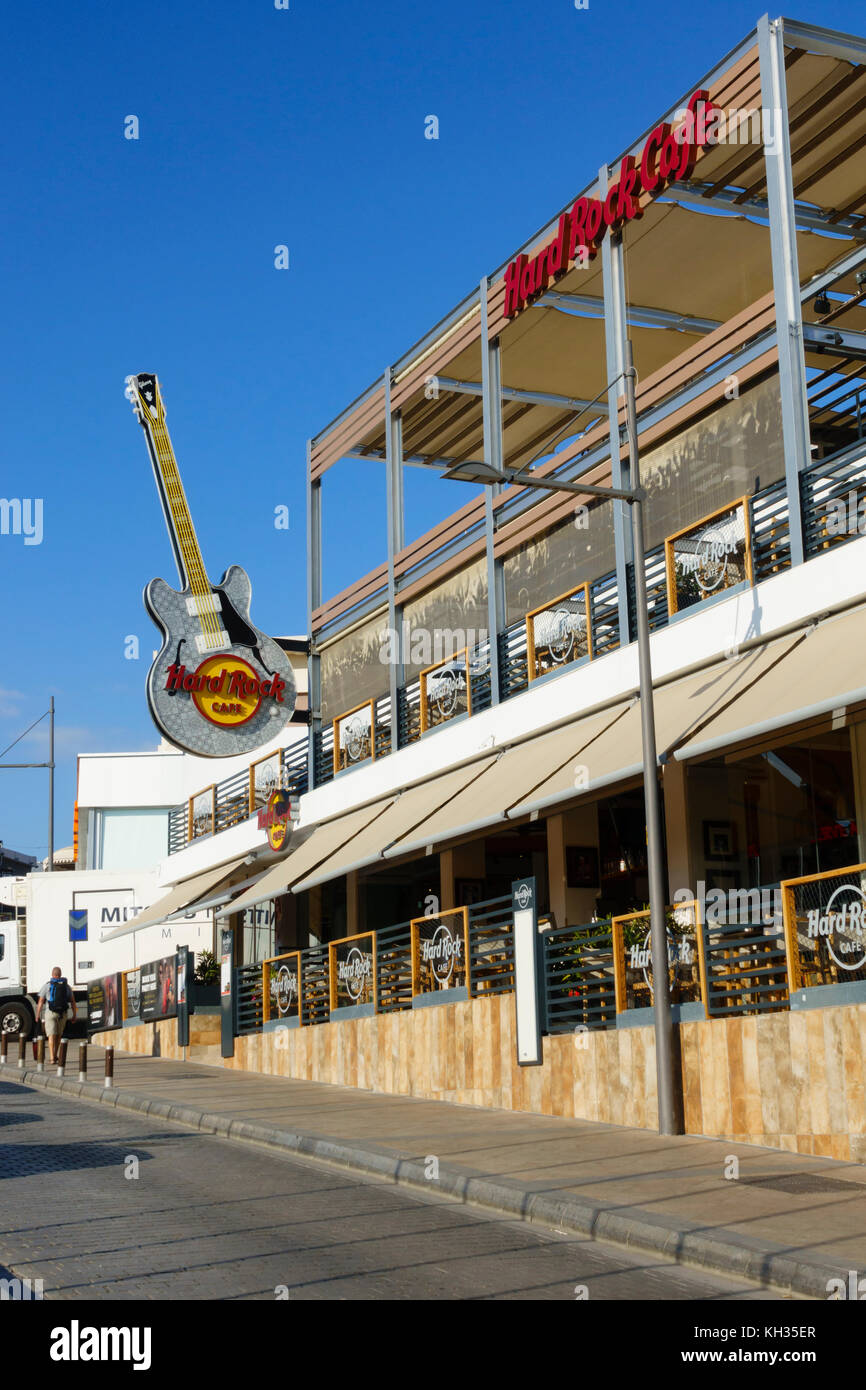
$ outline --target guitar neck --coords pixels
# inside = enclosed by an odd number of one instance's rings
[[[147,420],[145,430],[161,502],[181,581],[181,587],[190,588],[195,595],[209,595],[210,588],[170,438],[164,421]]]

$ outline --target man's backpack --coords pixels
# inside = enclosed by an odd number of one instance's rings
[[[68,985],[64,976],[50,980],[47,998],[47,1004],[50,1011],[55,1014],[61,1015],[65,1014],[68,1004]]]

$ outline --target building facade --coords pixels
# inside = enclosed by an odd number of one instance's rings
[[[268,955],[301,951],[309,980],[328,978],[299,1024],[340,1018],[360,1000],[376,1015],[409,1011],[437,957],[419,922],[433,918],[458,952],[446,917],[465,926],[464,1003],[511,988],[507,949],[492,933],[509,920],[512,883],[533,877],[545,943],[549,1033],[646,1025],[653,999],[644,948],[648,891],[634,567],[645,567],[675,994],[684,1024],[846,1005],[858,1008],[866,983],[866,666],[866,192],[861,151],[866,131],[866,40],[765,16],[733,51],[683,88],[626,151],[599,150],[599,174],[308,444],[309,734],[277,759],[285,782],[300,798],[300,825],[276,856],[249,815],[255,800],[255,768],[208,788],[199,813],[189,797],[172,811],[168,882],[251,855],[216,914],[234,929],[235,964],[255,970]],[[325,593],[322,557],[335,490],[369,486],[382,500],[385,547],[377,565],[336,594]],[[630,488],[625,383],[630,351],[637,371],[636,412],[645,519],[645,554],[635,555],[629,504],[579,487]],[[409,534],[403,496],[407,468],[452,475],[453,509],[421,534]],[[372,987],[347,996],[352,951],[370,955]],[[502,480],[472,489],[458,474],[484,464]],[[712,1123],[702,1131],[769,1134],[768,1124]],[[520,474],[576,487],[571,493],[521,485]],[[479,1099],[478,1088],[453,1084],[425,1091]],[[628,1096],[635,1080],[601,1043]],[[635,1121],[626,1104],[620,1112],[563,1111]],[[505,1083],[484,1091],[483,1103],[504,1103]],[[240,796],[243,824],[220,810]]]

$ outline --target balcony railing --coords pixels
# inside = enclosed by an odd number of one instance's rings
[[[817,461],[801,476],[801,499],[806,557],[810,558],[866,533],[866,457],[861,443],[832,458]],[[491,706],[490,643],[486,641],[455,658],[440,663],[426,687],[427,709],[422,711],[421,679],[415,678],[398,688],[397,747],[401,748],[432,735],[455,718],[473,715]],[[750,496],[745,503],[753,582],[758,583],[791,567],[789,512],[784,478]],[[219,832],[246,819],[255,808],[247,791],[248,772],[244,770],[215,785],[213,808],[195,817],[187,802],[171,811],[169,853],[176,853],[193,839]],[[598,660],[620,645],[617,575],[611,571],[590,583],[587,590],[589,653],[575,645],[575,653],[556,660],[543,678],[549,678],[581,661]],[[496,635],[495,652],[503,701],[526,690],[531,684],[526,621],[521,618]],[[645,557],[650,630],[658,631],[670,622],[665,544],[650,548]],[[330,723],[313,732],[314,785],[323,785],[335,777],[334,726]],[[374,758],[386,757],[392,750],[390,696],[384,695],[372,701]],[[307,790],[307,748],[284,752],[285,783],[298,794]],[[626,566],[631,641],[636,633],[633,566]],[[337,776],[370,762],[370,749],[355,762],[346,758]],[[865,509],[861,528],[860,503]]]
[[[860,508],[866,499],[866,458],[861,444],[832,459],[819,460],[803,473],[801,480],[802,507],[804,522],[804,544],[807,557],[812,557],[866,533],[866,504],[861,526]]]
[[[297,796],[308,790],[307,747],[304,743],[283,750],[240,770],[207,790],[205,814],[199,814],[198,803],[205,793],[199,793],[172,809],[169,819],[169,854],[177,853],[194,840],[206,838],[247,820],[258,811],[267,799],[267,790],[279,786]],[[255,781],[255,769],[265,763],[271,764],[269,780],[264,783]]]
[[[790,973],[793,968],[801,998],[814,986],[824,986],[825,1002],[866,1002],[866,864],[760,889],[736,891],[736,904],[703,915],[700,902],[681,904],[667,908],[668,954],[673,1002],[691,1020],[753,1015],[793,1008]],[[359,945],[372,957],[370,975],[375,979],[374,1012],[393,1013],[426,1004],[450,1003],[455,999],[453,980],[464,982],[461,997],[473,999],[515,991],[512,901],[509,895],[440,914],[439,918],[419,918],[345,939],[343,946]],[[542,929],[543,1027],[548,1034],[579,1033],[651,1022],[653,997],[648,911],[641,911],[610,920]],[[330,973],[336,958],[326,945],[291,954],[300,967],[300,1026],[332,1021]],[[237,1032],[263,1032],[267,961],[237,968],[235,975]],[[448,960],[434,945],[443,931],[457,946],[453,979],[436,981],[429,968],[429,959]],[[418,928],[423,923],[427,949],[428,966],[420,965]]]

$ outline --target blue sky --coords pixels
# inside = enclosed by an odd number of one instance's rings
[[[15,6],[4,23],[4,351],[0,386],[4,427],[0,497],[43,499],[43,543],[0,534],[0,751],[56,698],[58,715],[56,843],[71,841],[76,752],[155,747],[143,686],[156,634],[141,604],[142,587],[156,574],[177,582],[142,436],[122,393],[128,372],[156,370],[164,385],[169,423],[206,563],[214,578],[236,561],[252,576],[254,622],[273,634],[305,631],[304,443],[397,358],[748,31],[762,10],[737,0],[710,8],[595,0],[578,12],[572,0],[440,0],[431,7],[389,1],[291,0],[287,12],[267,0],[159,0],[144,6],[48,3]],[[383,558],[382,479],[366,464],[354,476],[345,465],[326,495],[326,586],[332,593]],[[0,784],[0,840],[40,856],[47,848],[44,772],[3,772]],[[857,32],[858,5],[838,2],[795,12],[806,21]],[[446,509],[428,480],[410,474],[409,530],[420,532],[428,508]],[[44,724],[1,761],[37,761],[46,755]],[[290,269],[274,269],[274,246],[289,247]],[[290,529],[274,529],[274,508],[290,507]],[[425,116],[439,117],[439,141],[424,139]],[[123,641],[134,633],[142,658],[126,661]],[[128,115],[140,119],[139,140],[123,138]]]

